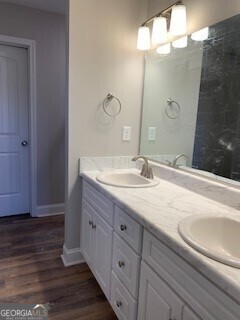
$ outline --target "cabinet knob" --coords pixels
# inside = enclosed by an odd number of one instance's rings
[[[122,305],[122,302],[121,301],[117,301],[116,304],[119,309]]]
[[[121,231],[125,231],[127,228],[127,226],[122,224],[120,227]]]
[[[22,143],[21,143],[23,147],[25,147],[29,144],[28,143],[27,141],[22,141]]]
[[[94,229],[96,229],[96,225],[92,224],[92,229],[96,230]]]
[[[120,261],[119,260],[118,265],[120,268],[124,267],[125,264],[124,261]]]
[[[89,220],[89,225],[92,226],[93,225],[93,221]]]

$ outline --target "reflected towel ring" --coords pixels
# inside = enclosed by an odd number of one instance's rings
[[[116,117],[121,111],[121,104],[120,100],[111,93],[110,92],[104,100],[103,103],[103,109],[106,114],[111,117]],[[107,101],[108,103],[112,100],[115,99],[118,101],[119,105],[119,109],[117,113],[115,114],[110,114],[106,109],[106,105]]]
[[[181,109],[179,104],[174,100],[170,98],[168,98],[167,101],[167,106],[165,108],[166,115],[171,119],[177,119],[179,116],[181,112]],[[177,108],[178,108],[178,112],[176,116],[174,117],[170,115],[168,110],[168,106],[171,106],[172,104],[176,104]]]

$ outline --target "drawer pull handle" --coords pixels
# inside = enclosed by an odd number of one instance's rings
[[[116,304],[119,309],[122,305],[122,302],[121,301],[117,301]]]
[[[96,225],[92,224],[92,229],[95,230],[96,229]]]
[[[125,264],[124,261],[120,261],[119,260],[118,265],[120,268],[124,267]]]
[[[89,225],[92,226],[93,225],[93,221],[89,220]]]
[[[122,224],[120,227],[121,231],[125,231],[127,228],[127,226]]]

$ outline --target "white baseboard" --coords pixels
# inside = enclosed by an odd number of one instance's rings
[[[41,217],[57,215],[64,214],[65,212],[65,204],[63,203],[59,203],[61,204],[46,205],[42,206],[38,206],[36,211],[36,215],[37,217]]]
[[[86,262],[85,261],[81,252],[80,247],[79,248],[71,249],[67,249],[66,245],[64,243],[63,249],[63,253],[61,256],[63,262],[65,267],[66,267],[82,263]]]

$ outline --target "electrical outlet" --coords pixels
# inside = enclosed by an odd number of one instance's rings
[[[122,141],[130,141],[131,139],[131,127],[127,126],[124,126],[123,128]]]
[[[152,142],[156,140],[156,127],[148,127],[148,141],[151,141]]]

